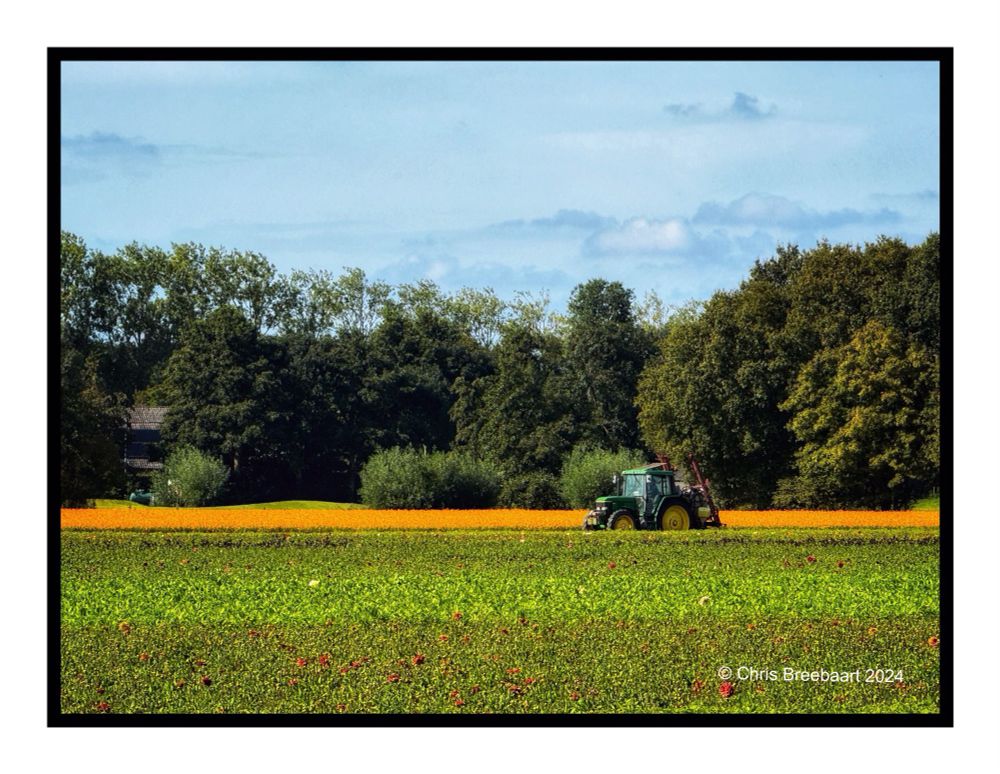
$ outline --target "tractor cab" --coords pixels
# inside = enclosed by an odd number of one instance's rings
[[[584,529],[597,529],[700,529],[707,525],[718,526],[718,512],[707,493],[707,480],[704,487],[681,486],[675,479],[676,470],[663,462],[642,468],[625,470],[613,477],[613,494],[597,498],[594,509],[587,514],[584,520]]]

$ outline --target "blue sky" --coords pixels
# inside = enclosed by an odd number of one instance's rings
[[[106,62],[62,64],[62,225],[98,249],[111,250],[132,241],[162,246],[187,241],[263,252],[282,270],[357,266],[394,284],[429,277],[445,289],[491,286],[505,298],[517,290],[547,291],[560,308],[575,285],[594,276],[621,281],[641,296],[650,288],[671,304],[736,286],[756,259],[770,256],[779,242],[811,246],[820,240],[863,242],[888,233],[916,243],[938,228],[938,69],[936,63],[541,62],[419,63]]]

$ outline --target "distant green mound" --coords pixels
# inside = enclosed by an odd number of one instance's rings
[[[923,511],[940,511],[940,500],[939,496],[934,496],[932,497],[927,497],[916,501],[911,507],[912,510]]]
[[[362,509],[366,506],[360,504],[319,501],[289,500],[267,503],[215,506],[216,508],[237,509],[269,509],[286,510],[309,509]],[[96,499],[95,503],[97,508],[145,508],[150,507],[122,499]]]
[[[219,508],[240,509],[275,509],[286,510],[309,509],[362,509],[366,506],[358,504],[321,501],[290,500],[265,503],[222,506],[214,506]]]

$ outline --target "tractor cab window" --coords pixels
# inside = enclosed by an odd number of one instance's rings
[[[645,496],[650,500],[654,499],[660,494],[657,480],[652,476],[647,476],[646,481],[646,491]]]
[[[671,494],[669,481],[666,477],[658,476],[649,476],[647,484],[647,497],[652,498]]]
[[[644,487],[643,480],[644,476],[637,474],[626,474],[624,477],[622,496],[637,497],[644,497]]]

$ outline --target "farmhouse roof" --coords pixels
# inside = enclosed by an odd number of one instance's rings
[[[141,457],[126,457],[124,461],[127,466],[134,470],[161,470],[164,466],[162,461],[152,461],[147,458]]]
[[[129,409],[128,416],[129,427],[134,430],[159,430],[166,414],[169,408],[165,406],[148,406],[138,405]]]

